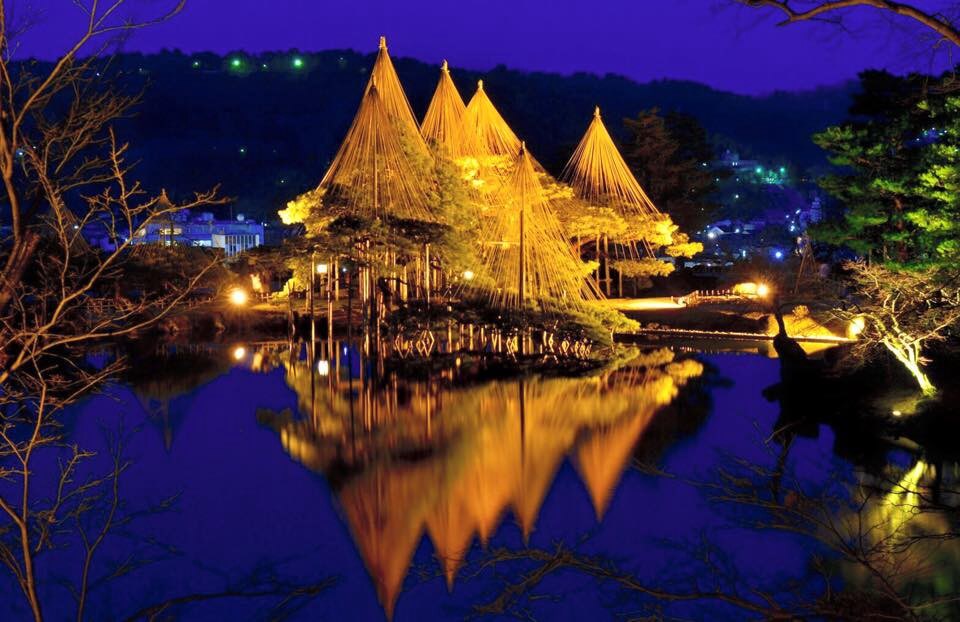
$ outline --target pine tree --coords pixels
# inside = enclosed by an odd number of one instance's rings
[[[900,78],[883,72],[865,72],[861,77],[861,91],[850,110],[854,118],[814,136],[815,142],[830,153],[830,161],[840,168],[839,172],[823,179],[820,184],[845,207],[842,217],[811,230],[814,239],[848,247],[869,260],[881,262],[894,269],[948,268],[956,266],[960,255],[957,239],[960,210],[957,193],[960,188],[960,97],[924,92],[917,77]]]
[[[710,199],[715,190],[714,173],[703,163],[713,159],[712,150],[707,142],[706,133],[693,117],[677,113],[670,113],[664,117],[656,108],[638,113],[637,118],[624,120],[631,137],[625,148],[624,157],[642,186],[660,211],[669,215],[683,231],[697,230],[713,219],[720,206]]]

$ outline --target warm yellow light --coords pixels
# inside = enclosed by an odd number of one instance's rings
[[[865,319],[861,316],[857,316],[851,320],[848,330],[850,337],[856,337],[861,334],[864,330],[866,326]]]
[[[241,361],[246,355],[246,351],[245,347],[241,346],[236,346],[232,352],[233,358],[237,361]]]
[[[242,306],[247,304],[249,298],[246,290],[242,288],[235,288],[229,293],[229,298],[231,303],[237,306]]]
[[[322,263],[321,264],[317,264],[316,269],[317,273],[323,275],[327,274],[329,269],[328,264]]]
[[[770,289],[768,285],[763,283],[757,284],[756,292],[759,297],[765,297],[770,294]]]
[[[469,281],[473,279],[475,275],[473,271],[469,270],[465,270],[462,275],[464,279],[465,280]]]
[[[328,376],[330,369],[328,360],[319,360],[317,366],[318,372],[320,376]]]

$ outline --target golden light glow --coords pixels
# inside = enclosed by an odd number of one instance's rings
[[[736,283],[732,289],[734,294],[745,296],[751,296],[758,295],[758,283],[753,282]]]
[[[243,306],[247,304],[249,299],[249,296],[246,290],[238,287],[230,291],[229,298],[230,302],[234,305],[239,306]]]
[[[462,275],[465,281],[470,281],[473,279],[475,275],[473,271],[469,270],[465,270]]]
[[[857,316],[851,320],[848,330],[849,336],[853,338],[859,336],[863,332],[866,327],[866,322],[864,316]]]
[[[234,360],[239,361],[243,360],[246,355],[246,350],[244,346],[237,346],[233,349],[232,354]]]
[[[328,264],[325,263],[321,263],[316,265],[316,270],[318,274],[324,275],[328,273],[329,268]]]
[[[759,283],[756,288],[756,295],[762,298],[767,297],[770,293],[770,289],[768,285],[764,283]]]
[[[318,372],[320,376],[324,376],[325,377],[329,375],[330,368],[328,360],[319,360],[317,366]]]

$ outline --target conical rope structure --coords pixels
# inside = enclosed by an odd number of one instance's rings
[[[505,156],[511,158],[515,157],[521,145],[521,141],[502,117],[484,90],[483,80],[479,80],[476,91],[466,108],[465,123],[467,132],[473,135],[477,142],[477,148],[481,151],[475,155]]]
[[[492,216],[481,249],[484,280],[490,288],[488,295],[494,307],[520,309],[537,302],[545,311],[581,307],[585,301],[603,298],[595,283],[585,275],[584,264],[571,248],[559,222],[549,206],[534,166],[534,160],[522,142],[511,171],[499,195],[500,205]]]
[[[425,154],[429,153],[427,147],[423,140],[414,113],[400,81],[392,61],[389,55],[385,37],[381,36],[378,51],[366,90],[369,91],[374,85],[379,90],[385,106],[391,118],[395,120],[399,134],[409,141],[411,147]]]
[[[324,203],[342,214],[371,219],[388,216],[396,218],[428,221],[435,220],[429,208],[429,195],[420,176],[416,174],[405,138],[400,132],[377,83],[371,80],[352,124],[339,150],[318,188],[324,192]]]
[[[599,107],[596,107],[590,124],[563,171],[560,179],[572,187],[576,196],[592,206],[611,208],[624,218],[646,218],[661,219],[662,215],[644,191],[624,160],[602,120]],[[644,243],[649,255],[649,244]],[[630,244],[630,249],[635,252],[635,246]]]
[[[468,131],[465,123],[466,107],[450,75],[448,64],[443,60],[439,81],[421,125],[421,133],[426,142],[446,156],[454,160],[465,157],[476,156],[479,150],[476,134]]]
[[[563,171],[560,179],[571,186],[579,197],[592,205],[616,208],[624,216],[644,215],[649,216],[660,216],[659,212],[635,178],[613,141],[601,118],[599,107],[596,107],[590,124]]]

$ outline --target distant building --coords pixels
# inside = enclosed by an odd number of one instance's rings
[[[741,170],[753,171],[761,164],[755,160],[742,160],[737,152],[729,150],[725,150],[720,160],[714,162],[713,165],[716,168],[724,168],[733,170],[735,172]]]
[[[246,221],[241,214],[234,220],[215,220],[212,213],[202,213],[195,217],[183,213],[174,215],[170,220],[155,221],[139,228],[134,235],[133,244],[180,245],[223,249],[227,257],[233,257],[245,251],[263,245],[265,236],[264,225],[258,222]]]

